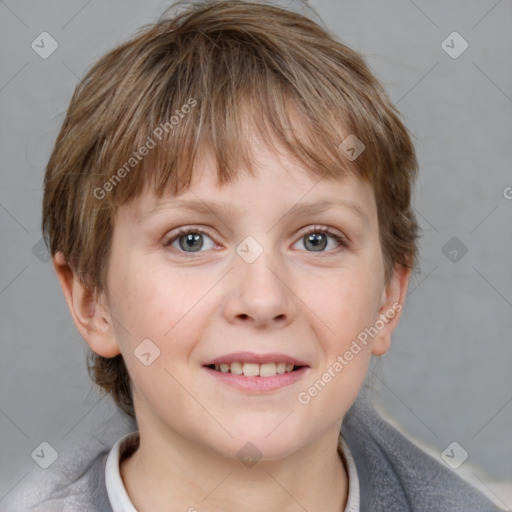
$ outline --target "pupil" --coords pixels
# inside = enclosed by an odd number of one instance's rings
[[[190,252],[194,252],[202,248],[203,243],[202,239],[202,235],[199,233],[190,233],[179,238],[180,247],[184,250]]]
[[[307,235],[307,239],[306,248],[309,242],[314,251],[317,250],[324,250],[327,244],[326,237],[324,234],[315,233],[311,233],[313,234]]]

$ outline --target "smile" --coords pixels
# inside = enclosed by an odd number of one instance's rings
[[[218,382],[226,386],[240,390],[257,394],[274,391],[297,382],[310,372],[311,367],[304,361],[285,354],[256,354],[249,352],[239,352],[226,355],[208,361],[203,365],[203,369]]]
[[[228,363],[214,364],[208,365],[208,368],[224,373],[231,373],[237,375],[242,375],[246,377],[256,377],[258,376],[263,378],[272,377],[278,374],[282,374],[291,372],[301,367],[288,363],[283,362],[275,363],[273,362],[261,364],[246,362],[234,362],[230,364]]]

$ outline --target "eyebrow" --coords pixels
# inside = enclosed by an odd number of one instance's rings
[[[217,216],[218,212],[225,211],[226,215],[230,209],[230,205],[226,205],[217,202],[205,200],[194,201],[194,200],[172,200],[164,201],[153,208],[141,214],[137,218],[137,222],[140,223],[161,211],[167,209],[172,209],[188,211],[195,213],[208,214]]]
[[[219,216],[224,213],[227,216],[233,213],[231,205],[213,201],[203,200],[198,201],[192,200],[169,200],[161,203],[155,207],[139,215],[136,220],[139,224],[163,210],[169,209],[188,211],[196,213]],[[360,205],[352,201],[340,199],[341,200],[321,200],[313,202],[299,202],[292,206],[284,215],[281,220],[294,216],[309,216],[326,211],[333,207],[344,207],[349,209],[355,214],[367,225],[369,225],[369,216]]]
[[[315,202],[307,203],[298,202],[291,208],[288,211],[285,215],[285,217],[296,215],[301,215],[305,216],[323,212],[333,207],[337,207],[341,206],[349,209],[359,217],[365,224],[369,225],[369,216],[360,205],[352,201],[340,199],[341,200],[320,200]]]

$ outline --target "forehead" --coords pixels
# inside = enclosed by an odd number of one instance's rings
[[[176,194],[165,193],[160,197],[147,188],[130,207],[131,218],[139,224],[164,210],[175,209],[192,213],[209,214],[216,216],[235,216],[240,213],[250,211],[261,216],[265,212],[275,212],[276,216],[311,215],[339,207],[348,209],[367,225],[376,214],[374,194],[370,185],[357,176],[354,171],[348,169],[341,171],[337,177],[322,175],[307,168],[291,155],[281,151],[255,144],[253,148],[252,170],[243,169],[227,183],[220,183],[216,163],[211,154],[204,153],[196,162],[190,185]]]

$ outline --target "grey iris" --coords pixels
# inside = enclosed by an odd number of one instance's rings
[[[305,247],[309,250],[311,246],[313,251],[320,251],[326,248],[327,242],[327,238],[325,234],[319,233],[311,233],[305,237],[306,239]],[[310,247],[307,247],[309,243]]]
[[[202,234],[198,233],[190,233],[185,235],[184,235],[179,238],[179,243],[182,250],[189,252],[196,252],[202,248],[203,244]]]

